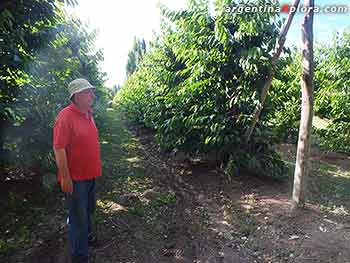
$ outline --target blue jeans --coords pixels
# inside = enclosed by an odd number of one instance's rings
[[[88,257],[88,240],[92,233],[92,223],[93,217],[95,210],[96,205],[95,194],[95,179],[90,180],[73,181],[73,194],[65,194],[68,210],[69,239],[70,245],[70,252],[73,258],[79,262],[86,262]]]

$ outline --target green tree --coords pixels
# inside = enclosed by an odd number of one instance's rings
[[[350,153],[350,137],[349,139],[350,117],[349,81],[350,65],[349,61],[350,51],[350,29],[346,29],[342,34],[337,33],[331,43],[326,45],[320,45],[315,48],[315,115],[321,118],[328,120],[330,124],[322,129],[316,130],[320,138],[321,146],[329,150],[345,152]],[[269,109],[269,122],[273,129],[275,137],[284,140],[288,137],[292,136],[293,142],[296,142],[296,136],[299,125],[301,106],[301,93],[299,85],[301,76],[301,57],[296,50],[292,50],[292,54],[284,59],[280,64],[278,69],[276,78],[273,82],[273,86],[268,98],[271,103],[271,109]]]
[[[130,50],[128,54],[128,58],[126,68],[126,73],[127,77],[131,75],[134,71],[136,71],[142,60],[142,59],[146,52],[146,44],[144,39],[139,39],[135,37],[132,49]]]
[[[321,46],[317,51],[317,56],[316,85],[315,108],[316,114],[331,121],[330,125],[324,129],[319,131],[321,138],[321,145],[326,148],[336,151],[350,153],[350,93],[350,82],[349,78],[350,72],[350,27],[341,34],[335,34],[332,43],[329,45]]]
[[[116,97],[115,102],[120,105],[132,119],[142,122],[156,130],[158,139],[162,147],[169,150],[176,149],[192,154],[205,153],[214,154],[221,160],[227,162],[230,157],[240,168],[258,166],[262,169],[268,170],[274,159],[273,152],[269,147],[270,139],[265,111],[249,145],[244,144],[242,137],[249,126],[255,106],[259,101],[260,91],[271,68],[271,56],[278,34],[278,24],[274,13],[226,13],[226,4],[237,5],[236,1],[217,1],[215,16],[209,12],[208,1],[189,1],[189,9],[180,11],[174,11],[161,7],[163,16],[162,25],[163,34],[153,42],[140,67],[134,74],[130,76]],[[256,4],[265,5],[274,3],[260,0]],[[244,155],[252,157],[240,159]],[[247,162],[248,159],[257,161]]]
[[[50,40],[54,37],[56,28],[55,27],[60,21],[62,17],[62,4],[58,1],[53,0],[41,1],[2,1],[0,5],[0,63],[0,148],[1,160],[3,160],[5,135],[4,132],[11,126],[15,124],[23,118],[15,106],[17,102],[17,97],[28,81],[27,66],[30,62],[34,60],[34,53],[47,45]]]
[[[94,52],[95,32],[88,33],[87,26],[77,19],[65,17],[62,11],[63,5],[53,5],[57,14],[51,24],[50,29],[46,31],[41,29],[39,36],[35,27],[25,33],[32,42],[39,42],[45,34],[45,41],[33,46],[29,53],[22,48],[20,55],[27,59],[20,59],[20,64],[13,65],[11,55],[4,61],[3,74],[1,80],[4,84],[1,88],[1,98],[7,98],[1,101],[1,106],[5,108],[2,120],[8,125],[2,130],[3,147],[4,151],[1,157],[3,167],[5,160],[7,165],[17,165],[22,168],[29,168],[33,170],[40,170],[52,164],[51,148],[52,150],[52,128],[55,116],[60,109],[69,103],[66,87],[71,80],[78,77],[84,77],[97,87],[96,114],[96,121],[99,126],[103,125],[103,119],[105,108],[106,96],[103,85],[104,75],[98,70],[98,62],[103,59],[101,51]],[[13,7],[12,14],[20,11],[23,6],[19,5]],[[17,34],[9,30],[8,42],[17,38],[10,34]]]

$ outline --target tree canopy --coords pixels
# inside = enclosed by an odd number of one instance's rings
[[[129,51],[128,55],[128,59],[126,67],[126,73],[127,77],[131,75],[134,71],[135,72],[141,63],[142,59],[146,52],[146,44],[144,39],[137,39],[135,36],[132,49]]]
[[[231,158],[237,167],[249,166],[267,169],[272,165],[279,163],[270,149],[269,130],[266,121],[267,112],[263,113],[262,121],[257,128],[250,145],[243,144],[242,137],[250,122],[255,106],[259,101],[259,94],[271,67],[270,61],[281,24],[274,13],[245,13],[232,15],[225,12],[226,4],[239,5],[234,1],[216,1],[216,15],[210,13],[207,1],[190,1],[189,10],[172,11],[163,6],[161,10],[163,15],[162,29],[164,33],[151,43],[150,51],[146,54],[138,71],[131,75],[115,98],[115,102],[123,108],[132,119],[141,122],[156,130],[162,148],[179,150],[192,154],[206,153],[216,155],[218,159],[227,161]],[[263,6],[271,1],[259,1]],[[248,164],[242,159],[251,160]],[[245,153],[250,158],[243,158]]]
[[[34,169],[49,167],[52,162],[51,146],[52,128],[54,119],[59,110],[69,102],[66,88],[69,82],[75,78],[82,77],[89,79],[97,88],[97,119],[102,116],[103,107],[98,107],[104,100],[104,90],[103,86],[104,74],[99,71],[98,64],[103,58],[101,51],[94,51],[95,32],[89,33],[86,26],[79,20],[73,17],[69,17],[64,11],[64,6],[61,1],[49,0],[43,1],[25,1],[18,4],[12,1],[6,2],[1,5],[0,24],[1,37],[0,46],[1,55],[0,78],[0,143],[2,167],[21,163],[21,167],[30,167]]]

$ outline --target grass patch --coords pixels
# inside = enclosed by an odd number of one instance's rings
[[[59,195],[56,188],[51,191],[46,190],[42,188],[33,193],[27,194],[12,192],[9,193],[5,201],[2,205],[2,212],[0,216],[0,254],[9,254],[21,249],[26,249],[32,246],[36,239],[44,238],[52,228],[53,226],[50,226],[52,214],[57,214],[61,213]],[[57,225],[53,228],[56,229]]]
[[[331,164],[316,158],[315,160],[310,159],[309,175],[307,179],[307,188],[306,193],[307,197],[307,201],[319,206],[325,210],[330,211],[334,211],[339,214],[347,214],[350,210],[350,171],[340,160],[338,164]],[[294,146],[288,147],[280,147],[279,153],[283,156],[284,161],[288,166],[291,188],[293,187],[293,180],[295,165],[295,155],[296,155]]]
[[[313,127],[315,127],[317,129],[326,129],[328,125],[332,124],[331,123],[331,120],[329,120],[325,118],[321,118],[317,116],[314,116],[313,119],[313,124],[312,122]]]
[[[322,208],[328,211],[333,211],[340,210],[338,211],[344,214],[347,214],[350,208],[350,173],[343,170],[338,166],[324,163],[320,163],[318,167],[315,167],[310,176],[308,187],[309,191],[309,198],[311,202],[316,203],[322,206]]]
[[[166,195],[163,195],[159,197],[152,201],[151,206],[157,208],[159,208],[165,206],[171,206],[176,204],[176,195],[174,193],[170,193]]]

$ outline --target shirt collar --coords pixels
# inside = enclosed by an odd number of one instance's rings
[[[72,102],[69,106],[71,110],[81,115],[86,116],[85,113],[84,113]],[[88,111],[88,116],[92,116],[93,112],[93,110],[91,107]]]

